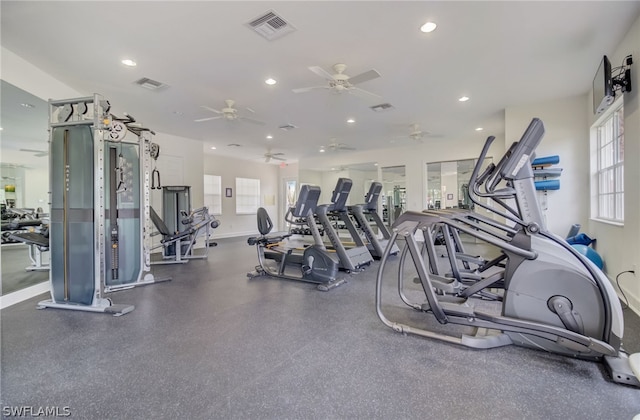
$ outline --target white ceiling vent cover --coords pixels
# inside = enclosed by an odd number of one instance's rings
[[[272,9],[255,18],[246,24],[249,27],[268,40],[274,40],[294,31],[296,28],[294,27],[283,18],[277,14]]]
[[[134,83],[146,89],[151,90],[158,90],[169,86],[165,84],[154,80],[149,78],[142,78],[140,79],[135,81]]]

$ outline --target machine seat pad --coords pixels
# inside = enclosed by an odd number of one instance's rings
[[[35,245],[41,248],[49,248],[49,238],[43,234],[35,232],[23,232],[21,233],[14,233],[9,236],[10,239],[15,241],[22,242],[29,245]]]

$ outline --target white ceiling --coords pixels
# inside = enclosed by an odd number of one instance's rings
[[[588,93],[601,56],[612,51],[640,12],[640,2],[526,2],[326,1],[77,2],[1,1],[1,45],[80,92],[104,94],[119,115],[126,111],[155,131],[201,140],[218,149],[209,153],[259,160],[269,147],[274,152],[284,152],[288,162],[319,154],[320,145],[328,145],[332,139],[359,150],[411,146],[411,123],[438,136],[424,142],[501,135],[504,130],[503,111],[505,107]],[[324,84],[323,80],[307,68],[315,65],[330,71],[334,63],[345,63],[350,77],[375,68],[382,77],[357,85],[383,98],[332,93],[323,89],[296,94],[291,89]],[[244,24],[272,9],[297,30],[270,42]],[[193,122],[214,115],[200,106],[223,109],[225,99],[234,99],[241,115],[264,121],[266,125],[220,120]],[[144,76],[167,84],[169,88],[151,92],[132,83]],[[377,114],[368,107],[385,101],[396,108]],[[418,28],[429,19],[439,25],[431,34],[421,33]],[[132,58],[139,64],[132,69],[119,63],[123,58]],[[4,132],[2,149],[14,147]],[[288,123],[299,127],[286,132],[277,128]],[[272,87],[263,82],[270,76],[279,82]],[[472,98],[463,104],[456,99],[463,95]],[[232,143],[242,144],[241,149],[226,146]],[[357,121],[347,125],[348,116]],[[481,125],[482,134],[473,130]]]

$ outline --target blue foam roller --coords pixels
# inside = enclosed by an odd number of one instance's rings
[[[548,165],[557,164],[561,161],[559,155],[552,155],[554,156],[549,156],[537,158],[532,162],[532,166],[544,166]]]
[[[540,181],[535,181],[535,186],[536,190],[559,190],[560,188],[560,181],[558,180],[544,180]]]

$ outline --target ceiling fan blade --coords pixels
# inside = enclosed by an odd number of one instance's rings
[[[285,154],[282,152],[277,152],[279,153],[274,153],[270,155],[272,156],[280,156]]]
[[[312,86],[314,87],[309,87],[293,89],[291,90],[295,93],[302,93],[310,91],[314,89],[325,89],[329,87],[327,86]]]
[[[265,159],[265,163],[269,163],[271,159],[271,158],[270,156],[266,156]]]
[[[368,96],[370,97],[374,97],[378,99],[382,98],[382,96],[365,90],[358,87],[353,87],[348,90],[349,92],[357,95],[358,96],[364,97]]]
[[[333,75],[329,73],[325,70],[322,68],[318,66],[312,66],[308,68],[310,70],[319,76],[326,79],[330,81],[334,79]]]
[[[207,106],[200,106],[203,108],[207,110],[211,111],[215,113],[222,114],[222,112],[220,111]]]
[[[278,156],[272,156],[272,159],[280,161],[286,161],[286,158],[276,157]]]
[[[338,146],[338,149],[341,150],[357,150],[354,148],[349,146],[343,145]]]
[[[250,118],[241,116],[237,118],[237,119],[259,125],[265,125],[265,122],[264,122]]]
[[[255,112],[252,108],[246,107],[245,108],[246,110],[252,113],[256,113]]]
[[[194,120],[194,122],[200,122],[212,120],[224,118],[221,116],[214,116],[216,117],[211,117],[199,119]]]
[[[367,71],[355,76],[349,78],[348,81],[353,85],[354,85],[377,78],[381,76],[379,72],[374,69]]]

